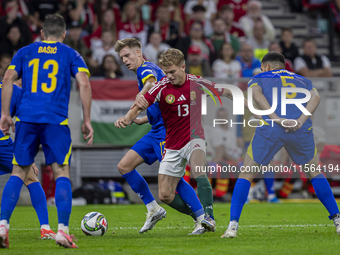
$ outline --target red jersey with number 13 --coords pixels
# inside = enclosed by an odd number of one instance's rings
[[[159,102],[159,105],[166,130],[166,143],[165,147],[168,149],[179,150],[185,146],[191,140],[197,138],[204,139],[204,131],[201,122],[201,104],[202,94],[206,94],[204,90],[213,90],[221,96],[222,92],[215,90],[215,84],[198,76],[190,74],[186,74],[186,79],[183,85],[177,86],[171,84],[168,78],[164,78],[153,86],[145,96],[145,98],[151,106],[154,102]]]

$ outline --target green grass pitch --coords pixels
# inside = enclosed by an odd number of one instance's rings
[[[183,215],[164,205],[167,212],[167,217],[158,223],[154,229],[145,234],[138,233],[144,222],[146,209],[144,205],[130,205],[126,206],[108,205],[93,205],[78,207],[73,207],[70,222],[70,232],[78,238],[77,244],[80,249],[67,249],[55,245],[54,240],[39,240],[38,220],[33,207],[16,207],[11,220],[11,227],[9,235],[10,248],[1,250],[0,254],[89,254],[93,255],[102,254],[226,254],[285,254],[289,255],[296,254],[339,254],[340,246],[340,237],[336,233],[335,228],[327,217],[327,212],[321,203],[294,203],[272,204],[246,204],[241,218],[237,239],[226,239],[221,237],[229,222],[229,214],[230,204],[218,204],[214,206],[217,229],[215,233],[209,233],[199,236],[187,236],[194,228],[193,222],[189,216]],[[84,215],[92,211],[102,212],[108,220],[109,231],[103,236],[97,237],[85,236],[80,229],[80,223]],[[55,230],[57,226],[57,219],[56,208],[49,206],[50,225]]]

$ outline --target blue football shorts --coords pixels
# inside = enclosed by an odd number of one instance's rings
[[[272,159],[277,152],[283,147],[284,147],[294,163],[298,165],[306,164],[312,159],[313,159],[317,152],[315,144],[314,137],[312,129],[306,130],[300,129],[294,132],[286,132],[284,128],[277,126],[272,127],[270,126],[263,126],[257,128],[250,144],[247,151],[248,155],[257,163],[261,165],[265,165],[269,164]]]
[[[15,138],[13,164],[23,166],[32,164],[41,144],[45,157],[47,166],[48,165],[56,162],[61,165],[70,165],[72,150],[72,144],[70,130],[67,125],[51,124],[29,123],[28,122],[16,121],[16,133]]]
[[[12,172],[13,165],[12,165],[14,146],[14,142],[10,138],[6,140],[2,140],[0,144],[0,175],[2,175],[7,174]]]
[[[161,162],[163,153],[164,152],[165,142],[165,129],[161,129],[160,131],[156,132],[152,130],[147,134],[140,139],[131,149],[138,153],[144,160],[144,162],[148,164],[148,165],[152,165],[157,159],[160,163]]]

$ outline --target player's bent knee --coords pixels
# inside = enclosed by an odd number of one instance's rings
[[[70,178],[70,176],[69,165],[60,165],[57,163],[53,163],[52,166],[53,171],[54,175],[54,178],[55,180],[60,177],[65,177]]]
[[[122,161],[121,160],[118,164],[118,171],[119,171],[121,175],[123,175],[132,171],[135,168],[133,168],[129,166],[125,163]]]
[[[169,193],[171,192],[165,191],[160,190],[159,193],[159,199],[166,204],[170,204],[173,200],[174,198],[174,194]]]

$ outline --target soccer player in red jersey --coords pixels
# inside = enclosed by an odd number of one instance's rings
[[[226,89],[222,91],[216,91],[213,83],[198,76],[185,73],[185,65],[184,56],[182,52],[176,49],[170,49],[161,55],[160,64],[167,77],[164,78],[153,86],[146,95],[137,97],[135,104],[137,106],[126,121],[133,120],[143,110],[144,110],[154,103],[158,102],[166,129],[166,143],[162,161],[161,160],[159,171],[159,198],[166,203],[170,203],[175,195],[176,187],[178,182],[185,172],[185,168],[187,161],[191,165],[195,179],[199,176],[203,178],[207,178],[204,170],[205,164],[206,145],[204,135],[204,131],[201,124],[201,104],[202,94],[208,89],[221,96],[226,96],[232,100],[232,95],[230,91]],[[209,215],[201,223],[204,228],[211,229],[215,227],[214,219]],[[211,187],[209,191],[212,198]]]

